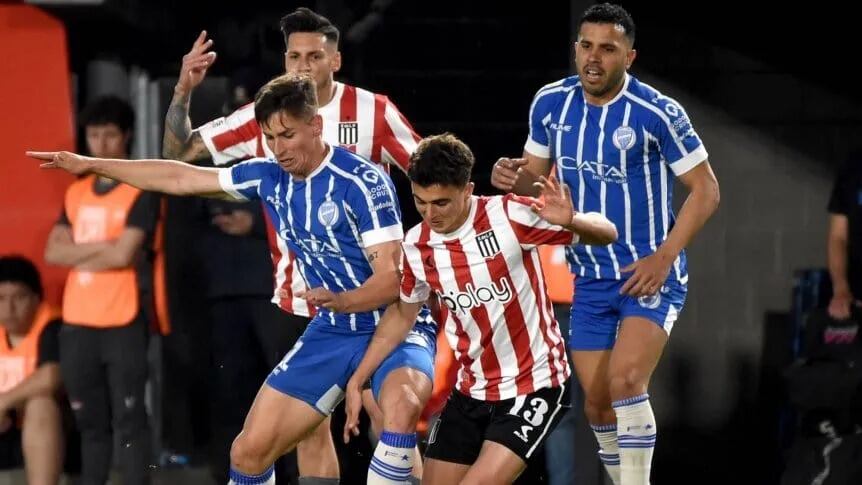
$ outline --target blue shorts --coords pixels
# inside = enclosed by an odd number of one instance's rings
[[[271,372],[265,383],[272,388],[309,404],[323,415],[328,416],[343,398],[347,382],[358,366],[369,344],[373,334],[347,331],[322,323],[312,322],[294,346]],[[393,370],[404,367],[413,368],[422,372],[433,382],[434,378],[434,359],[436,352],[436,339],[428,331],[412,330],[405,341],[386,358],[372,376],[371,383],[375,398],[379,396],[380,390],[387,375]]]
[[[668,279],[656,295],[636,298],[618,293],[626,280],[615,280],[578,277],[575,281],[575,293],[570,317],[569,350],[608,350],[614,347],[619,324],[624,318],[634,316],[642,317],[652,321],[661,327],[669,334],[684,304],[688,288],[674,279]]]

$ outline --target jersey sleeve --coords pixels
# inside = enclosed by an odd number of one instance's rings
[[[273,177],[273,170],[281,170],[276,163],[270,160],[261,158],[246,161],[232,166],[228,168],[220,168],[218,174],[219,182],[223,191],[229,194],[236,199],[241,201],[259,199],[262,197],[259,191],[262,180],[267,177]]]
[[[854,194],[855,191],[852,182],[853,181],[851,168],[853,162],[849,162],[839,170],[834,183],[828,204],[828,211],[830,214],[843,215],[848,215],[853,204]]]
[[[258,148],[261,144],[261,130],[254,117],[254,107],[253,102],[238,109],[229,115],[209,122],[195,129],[200,135],[216,166],[224,165],[231,161],[258,156]]]
[[[701,140],[697,134],[686,112],[681,105],[672,99],[665,97],[660,97],[655,102],[658,108],[656,126],[657,136],[661,153],[664,159],[676,176],[684,174],[707,159],[708,154]]]
[[[377,95],[383,107],[381,121],[374,129],[381,128],[382,132],[374,139],[380,146],[380,162],[396,166],[406,173],[409,163],[409,158],[415,150],[420,139],[407,119],[399,110],[395,104],[385,96]]]
[[[402,275],[400,290],[400,296],[401,300],[407,303],[418,303],[426,301],[430,295],[430,285],[423,279],[417,278],[416,273],[412,267],[410,261],[408,254],[418,253],[418,250],[413,246],[403,242]]]
[[[361,236],[363,247],[368,247],[378,244],[391,241],[400,241],[404,237],[398,200],[391,180],[379,169],[370,164],[362,166],[348,187],[346,194],[347,210],[352,214],[357,223],[357,228]]]
[[[549,124],[551,116],[551,112],[554,102],[554,98],[553,94],[558,91],[552,85],[548,85],[539,90],[534,97],[529,110],[529,133],[524,148],[525,151],[537,157],[546,159],[550,158],[550,139]]]
[[[560,226],[549,223],[534,212],[531,207],[532,199],[507,193],[503,198],[504,209],[509,219],[510,224],[514,231],[517,239],[524,249],[532,249],[538,245],[549,244],[569,245],[578,242],[578,235]]]

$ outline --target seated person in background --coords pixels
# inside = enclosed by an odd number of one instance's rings
[[[859,307],[862,296],[862,166],[859,162],[860,156],[851,157],[837,175],[828,206],[830,216],[827,252],[829,269],[833,288],[833,295],[828,308],[829,316],[842,321],[851,317],[851,307]]]
[[[42,301],[43,291],[39,273],[33,263],[21,256],[0,256],[0,459],[2,468],[17,468],[23,464],[26,471],[27,481],[30,485],[57,485],[60,475],[63,452],[62,420],[57,394],[61,384],[59,365],[58,336],[61,323],[59,312]]]

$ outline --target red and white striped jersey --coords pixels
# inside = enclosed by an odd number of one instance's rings
[[[460,228],[449,234],[437,234],[424,222],[411,229],[405,237],[401,300],[412,303],[424,302],[434,292],[439,302],[440,318],[444,322],[446,335],[460,365],[456,389],[476,399],[495,401],[526,395],[539,389],[561,385],[570,374],[565,347],[543,277],[537,245],[577,243],[577,235],[542,219],[530,209],[531,199],[511,195],[472,198],[469,217]]]
[[[323,120],[323,140],[333,145],[340,145],[375,163],[383,164],[388,173],[388,165],[394,165],[406,172],[409,157],[415,149],[420,138],[407,120],[386,96],[335,81],[335,94],[330,102],[317,109]],[[227,116],[217,119],[197,128],[216,165],[224,165],[231,161],[253,157],[273,157],[254,115],[254,106],[251,102]],[[282,241],[275,236],[271,223],[267,218],[270,245],[275,271],[275,293],[272,301],[288,312],[302,316],[311,316],[314,310],[302,299],[295,297],[295,293],[306,288],[294,258]]]

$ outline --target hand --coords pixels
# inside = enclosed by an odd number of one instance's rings
[[[362,387],[360,382],[356,379],[352,377],[347,384],[345,392],[345,410],[346,418],[343,433],[344,443],[348,443],[350,439],[350,435],[358,436],[360,432],[358,427],[359,423],[359,414],[362,407]]]
[[[669,257],[659,251],[653,254],[638,260],[622,269],[621,273],[632,273],[620,290],[620,294],[626,294],[633,297],[637,297],[653,295],[660,291],[662,286],[667,279],[672,265],[675,258]]]
[[[26,155],[32,158],[45,161],[46,162],[40,164],[40,168],[49,169],[54,169],[58,168],[63,169],[75,175],[79,175],[87,172],[90,168],[88,158],[74,153],[64,151],[56,152],[43,152],[27,151]]]
[[[323,307],[335,313],[343,313],[345,305],[344,299],[342,293],[335,293],[322,287],[318,287],[302,292],[297,292],[297,296],[304,299],[310,304],[317,307]]]
[[[828,313],[830,317],[836,320],[845,320],[850,318],[850,308],[854,301],[853,295],[848,292],[836,292],[830,301],[828,308]]]
[[[181,69],[176,88],[186,93],[190,92],[202,82],[206,75],[208,69],[215,61],[217,56],[216,52],[207,52],[213,45],[213,39],[206,39],[207,31],[202,31],[189,52],[183,56]]]
[[[521,167],[527,164],[527,160],[523,158],[512,159],[508,158],[500,158],[494,165],[492,169],[491,183],[495,187],[504,191],[508,192],[512,191],[516,184],[521,172]]]
[[[572,204],[571,194],[568,186],[563,184],[561,185],[553,174],[548,178],[540,176],[539,181],[532,184],[540,189],[540,196],[531,206],[532,210],[543,219],[552,224],[562,226],[571,225],[574,215],[574,210]]]
[[[254,220],[253,214],[247,210],[237,209],[228,213],[220,214],[213,217],[212,222],[215,225],[222,231],[227,234],[235,236],[243,236],[248,235],[251,231],[253,226]]]

